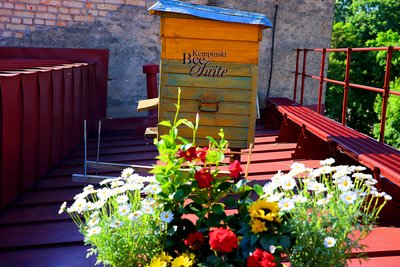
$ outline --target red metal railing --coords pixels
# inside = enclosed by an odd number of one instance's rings
[[[346,125],[348,94],[350,88],[356,88],[376,92],[382,94],[382,109],[380,125],[380,134],[379,141],[384,143],[384,136],[386,120],[386,114],[389,95],[395,95],[400,96],[400,92],[390,90],[390,83],[392,56],[394,51],[399,51],[400,47],[390,47],[362,48],[339,48],[305,49],[296,49],[296,64],[294,88],[293,99],[295,102],[297,99],[298,76],[301,75],[301,90],[299,103],[303,105],[305,78],[311,78],[319,81],[317,113],[321,113],[322,97],[324,83],[330,83],[342,85],[344,89],[343,95],[342,114],[342,124]],[[386,60],[386,66],[384,78],[384,83],[382,88],[352,83],[350,81],[350,73],[351,57],[353,52],[368,52],[371,51],[387,51]],[[343,81],[326,78],[324,72],[325,70],[326,55],[331,52],[337,52],[346,53],[346,61],[345,76]],[[319,76],[306,74],[307,58],[308,52],[314,52],[321,53],[321,57],[320,72]],[[302,67],[302,71],[299,73],[300,59],[301,52],[303,55],[303,59],[301,63]]]
[[[6,56],[0,60],[0,208],[6,206],[21,193],[32,186],[38,177],[45,174],[77,145],[83,140],[83,120],[87,120],[93,130],[98,120],[105,118],[105,106],[98,100],[106,97],[97,89],[106,87],[107,71],[104,76],[99,70],[107,68],[107,61],[101,60],[84,62],[89,50],[49,49],[47,56],[57,56],[51,52],[57,52],[62,57],[69,53],[72,59],[24,59],[19,59],[14,52],[15,59],[4,59]],[[19,49],[19,53],[35,57],[35,51],[43,51],[43,49],[35,50]],[[13,54],[14,48],[9,49],[1,48],[0,53],[9,56]],[[108,58],[108,50],[97,50],[99,58]],[[79,53],[83,61],[76,61],[75,56],[79,58]]]

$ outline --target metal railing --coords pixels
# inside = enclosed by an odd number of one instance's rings
[[[319,81],[318,99],[317,112],[321,114],[322,98],[324,83],[331,83],[343,86],[344,90],[343,94],[342,113],[342,124],[346,125],[347,110],[349,89],[354,88],[376,92],[382,94],[382,108],[380,126],[380,132],[379,141],[384,143],[384,136],[386,120],[386,115],[389,95],[395,95],[400,96],[400,92],[396,91],[390,90],[390,82],[393,51],[400,51],[400,47],[394,47],[390,46],[388,47],[362,48],[329,48],[307,49],[296,49],[296,64],[294,88],[293,100],[296,101],[297,97],[298,78],[301,74],[300,105],[303,105],[305,83],[305,79],[308,78],[314,79]],[[353,52],[369,52],[371,51],[386,51],[386,65],[383,86],[379,87],[367,86],[350,82],[350,67]],[[344,79],[343,81],[328,78],[325,74],[325,67],[327,54],[333,52],[346,53],[346,63]],[[320,71],[319,76],[315,75],[310,75],[306,73],[307,61],[308,52],[312,52],[321,53]],[[299,73],[300,59],[302,53],[302,61],[301,63],[302,69]]]

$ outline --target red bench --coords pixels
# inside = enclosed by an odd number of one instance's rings
[[[297,141],[297,146],[293,157],[309,157],[317,155],[322,156],[337,156],[343,153],[367,167],[373,172],[375,178],[379,181],[381,176],[386,178],[398,186],[400,186],[400,151],[380,142],[361,133],[315,112],[307,107],[301,106],[289,99],[285,98],[269,98],[267,101],[269,106],[272,107],[283,116],[279,135],[277,139],[278,142],[286,142]]]

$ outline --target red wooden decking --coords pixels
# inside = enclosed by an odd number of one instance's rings
[[[87,248],[83,244],[83,239],[76,227],[66,214],[58,215],[58,209],[63,201],[72,201],[74,195],[81,191],[83,184],[72,181],[71,174],[76,173],[83,173],[83,149],[81,145],[72,151],[47,175],[39,179],[32,188],[6,209],[0,213],[0,266],[21,267],[51,267],[94,266],[95,257],[85,258]],[[268,130],[258,129],[252,159],[249,178],[262,184],[278,170],[287,171],[292,163],[291,156],[297,144],[275,144],[276,130]],[[154,157],[157,153],[150,140],[146,140],[132,131],[115,131],[102,134],[100,161],[149,165],[155,163]],[[367,251],[371,254],[371,260],[361,266],[376,266],[395,267],[400,266],[400,228],[394,227],[378,227],[365,241],[369,247]],[[96,137],[89,139],[89,160],[96,160]],[[302,162],[310,167],[319,167],[319,160],[306,160]],[[97,174],[108,175],[118,175],[114,172],[100,170]],[[360,266],[356,259],[349,266]],[[241,161],[247,160],[243,156]]]

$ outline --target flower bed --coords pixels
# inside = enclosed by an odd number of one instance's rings
[[[124,170],[119,178],[103,181],[99,187],[87,186],[70,207],[62,206],[60,212],[66,209],[78,226],[85,239],[85,243],[92,246],[87,255],[96,255],[98,262],[114,266],[282,266],[281,261],[289,259],[294,266],[344,266],[354,248],[363,249],[358,242],[370,232],[382,207],[391,197],[373,187],[376,182],[370,175],[362,173],[363,167],[345,166],[333,166],[333,159],[322,161],[319,169],[308,169],[303,164],[294,163],[289,173],[278,173],[265,185],[249,186],[247,180],[240,176],[242,170],[238,161],[223,165],[228,144],[221,129],[218,140],[209,137],[209,147],[196,147],[195,142],[198,123],[178,118],[179,102],[174,122],[160,122],[171,130],[154,142],[160,154],[157,158],[161,164],[153,166],[152,177],[141,177],[129,169]],[[193,141],[180,138],[178,129],[181,125],[193,129]],[[353,231],[358,231],[362,235],[352,236]]]

